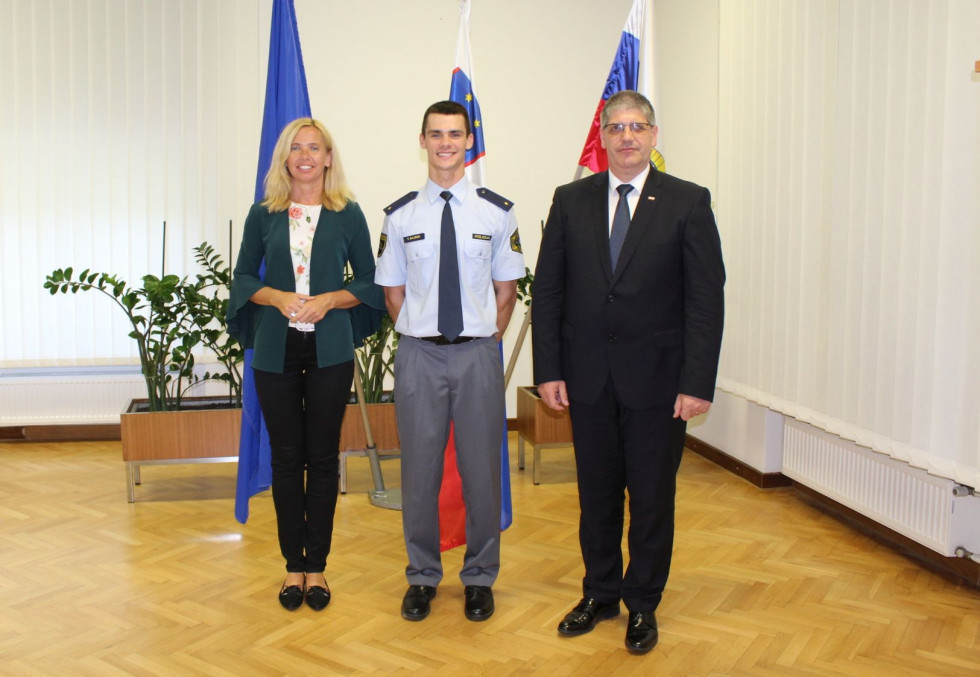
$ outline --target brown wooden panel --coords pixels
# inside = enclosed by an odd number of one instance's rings
[[[390,402],[380,404],[367,404],[368,417],[377,450],[400,449],[395,416],[395,405]],[[347,406],[341,429],[340,449],[364,449],[368,446],[359,405],[351,404]]]
[[[536,445],[541,444],[565,443],[572,444],[572,432],[568,412],[557,412],[549,408],[539,396],[535,387],[518,387],[517,392],[517,415],[518,429],[524,438]]]
[[[688,434],[686,438],[685,447],[708,459],[732,473],[744,479],[761,488],[768,488],[783,487],[792,485],[792,481],[781,473],[765,473],[749,466],[711,445]]]
[[[128,461],[173,460],[237,456],[238,452],[241,421],[241,409],[213,409],[196,411],[124,413],[121,417],[123,459]]]
[[[52,441],[80,441],[103,440],[120,440],[120,424],[60,424],[58,425],[33,425],[0,427],[0,442],[21,441],[43,442]]]

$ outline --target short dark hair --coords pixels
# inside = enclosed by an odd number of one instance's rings
[[[468,113],[465,107],[457,102],[447,100],[434,103],[427,108],[423,117],[421,134],[425,135],[427,120],[430,114],[453,115],[461,115],[464,119],[466,134],[468,137],[471,133],[470,122]]]
[[[607,101],[600,116],[600,124],[604,127],[608,122],[611,112],[617,109],[636,109],[640,111],[651,125],[656,125],[655,113],[651,104],[647,98],[638,92],[631,90],[621,90],[610,96]]]

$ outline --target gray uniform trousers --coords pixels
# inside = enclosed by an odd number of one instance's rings
[[[437,586],[443,575],[440,552],[439,497],[450,424],[454,422],[455,446],[466,511],[466,550],[460,576],[464,585],[492,586],[499,571],[501,491],[501,444],[505,411],[503,369],[495,338],[482,338],[456,345],[439,345],[403,335],[399,341],[395,362],[395,389],[396,416],[401,448],[401,475],[403,528],[409,562],[406,573],[409,585]]]

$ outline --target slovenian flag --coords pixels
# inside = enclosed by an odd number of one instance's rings
[[[280,133],[289,122],[298,118],[312,116],[294,9],[293,0],[274,0],[273,4],[265,103],[255,187],[255,203],[264,199],[263,180],[268,171],[274,147]],[[245,351],[243,375],[243,404],[235,508],[235,519],[244,524],[248,519],[250,497],[271,487],[271,451],[268,434],[262,415],[255,387],[251,363],[253,350],[249,349]],[[260,269],[260,276],[264,278],[264,261]]]
[[[469,24],[470,0],[461,0],[456,62],[451,81],[450,99],[466,107],[470,118],[474,139],[473,147],[466,154],[466,173],[471,183],[478,186],[485,185],[484,161],[485,147],[481,112],[472,84],[473,74],[469,43]],[[465,506],[463,501],[461,480],[457,467],[452,426],[445,454],[443,480],[439,498],[440,511],[440,550],[445,551],[466,543],[465,524]],[[508,528],[513,520],[510,480],[508,442],[505,416],[501,445],[501,530]],[[502,342],[498,347],[503,365]]]
[[[486,179],[483,158],[485,154],[485,145],[480,107],[473,86],[473,71],[470,53],[469,38],[469,26],[470,0],[460,0],[460,14],[455,67],[452,73],[449,99],[462,105],[467,109],[474,138],[473,147],[467,151],[465,158],[466,174],[470,182],[477,186],[485,186]]]
[[[634,0],[631,10],[626,22],[601,98],[599,102],[584,146],[578,164],[596,173],[608,170],[607,154],[600,144],[600,115],[609,97],[620,90],[637,90],[639,73],[640,37],[642,33],[644,18],[645,0]]]

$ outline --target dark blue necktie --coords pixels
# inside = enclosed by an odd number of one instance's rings
[[[463,325],[455,228],[450,203],[452,192],[444,191],[439,194],[445,201],[441,223],[440,258],[438,316],[438,329],[441,335],[451,341],[455,340],[463,330]]]
[[[616,188],[620,195],[613,220],[609,243],[610,247],[611,267],[614,272],[615,270],[630,223],[630,216],[627,195],[634,187],[630,184],[622,184]]]

